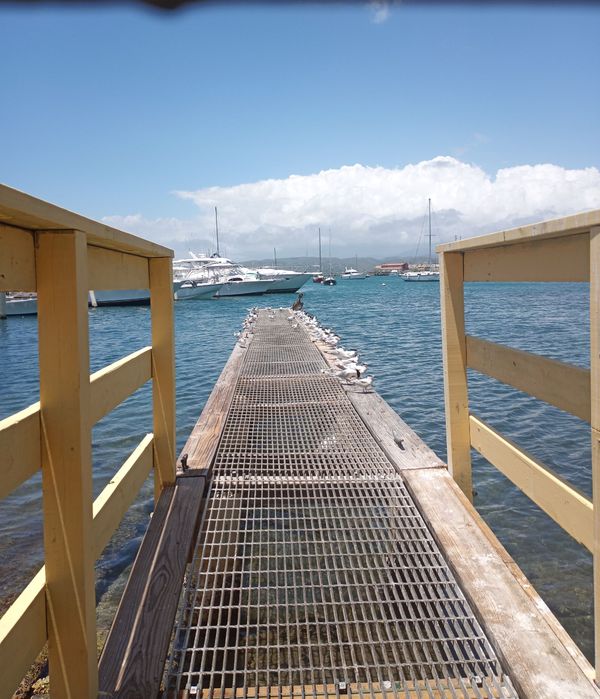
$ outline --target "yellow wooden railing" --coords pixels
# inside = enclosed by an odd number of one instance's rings
[[[173,307],[171,250],[72,213],[12,189],[0,185],[0,291],[37,291],[39,346],[40,401],[0,422],[0,498],[4,497],[42,468],[45,564],[0,620],[0,697],[10,697],[47,640],[52,697],[96,697],[98,685],[94,565],[150,471],[154,469],[155,496],[175,480],[175,409]],[[88,289],[150,289],[152,344],[89,376]],[[95,501],[92,494],[91,430],[95,423],[151,378],[153,389],[153,432],[146,435]]]
[[[573,537],[588,548],[594,556],[594,581],[596,673],[600,667],[600,349],[600,209],[578,215],[442,245],[436,248],[440,256],[444,376],[448,461],[451,473],[467,497],[472,498],[471,447],[475,449],[497,468]],[[591,353],[589,370],[466,335],[464,316],[464,283],[475,281],[514,282],[590,282],[590,313]],[[548,468],[470,412],[468,398],[467,368],[486,374],[587,421],[591,424],[593,496],[592,501]]]

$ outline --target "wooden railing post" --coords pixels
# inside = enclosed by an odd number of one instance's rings
[[[594,527],[594,545],[593,556],[594,578],[594,603],[595,659],[596,680],[598,684],[600,669],[600,227],[595,227],[590,230],[590,368],[591,414],[592,463]]]
[[[38,301],[40,390],[46,592],[49,642],[49,661],[52,697],[58,699],[65,697],[93,698],[97,696],[97,665],[94,554],[92,522],[92,478],[88,319],[87,246],[85,233],[77,231],[45,231],[37,233],[36,266]]]
[[[171,258],[150,258],[149,263],[152,335],[153,416],[154,442],[154,458],[155,500],[157,500],[164,486],[174,482],[176,473],[175,448],[175,362],[172,265]]]
[[[440,282],[442,321],[442,334],[445,404],[448,466],[453,477],[461,489],[470,500],[472,499],[472,486],[468,397],[464,311],[464,289],[463,254],[459,252],[446,252],[440,254]]]

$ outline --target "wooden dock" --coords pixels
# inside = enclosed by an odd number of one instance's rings
[[[164,590],[140,596],[139,580],[162,578],[173,582],[185,579],[164,679],[164,696],[171,698],[368,696],[401,698],[432,697],[556,697],[559,686],[571,688],[569,696],[597,697],[591,669],[448,474],[444,465],[376,393],[343,383],[329,374],[334,360],[325,343],[312,341],[308,329],[287,311],[260,311],[252,334],[236,348],[185,448],[187,470],[180,475],[164,522],[160,510],[150,526],[165,537],[158,550],[151,530],[147,557],[142,549],[100,664],[100,689],[109,696],[155,696],[158,692],[179,590],[176,584],[163,618]],[[195,517],[201,515],[190,563],[173,552],[190,535]],[[154,661],[150,652],[137,657],[136,648],[156,648]],[[147,568],[150,554],[160,569]]]
[[[350,697],[385,699],[597,698],[596,673],[471,505],[470,449],[478,450],[594,555],[596,610],[600,602],[600,210],[440,247],[448,468],[376,393],[332,377],[333,360],[327,344],[315,339],[307,325],[288,311],[260,311],[251,332],[236,345],[179,459],[175,458],[175,416],[172,251],[0,185],[0,290],[37,292],[39,309],[40,401],[0,422],[1,498],[42,469],[45,564],[0,619],[0,697],[8,699],[47,641],[52,699],[76,697],[247,699]],[[464,335],[464,281],[590,281],[591,357],[589,371]],[[590,500],[469,411],[467,368],[482,372],[574,414],[591,424],[594,497]],[[96,649],[94,565],[150,471],[154,474],[155,508],[98,664]],[[88,289],[150,289],[153,342],[90,376],[87,297]],[[98,421],[147,381],[152,381],[153,426],[95,501],[92,496],[91,429]],[[596,666],[600,668],[600,614],[596,611]]]

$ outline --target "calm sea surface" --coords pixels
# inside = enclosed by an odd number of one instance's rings
[[[439,284],[408,284],[397,278],[371,278],[367,280],[340,281],[336,287],[324,287],[310,283],[305,286],[305,308],[341,335],[344,347],[358,349],[374,375],[377,390],[442,459],[446,458],[440,325]],[[474,457],[475,505],[589,659],[592,655],[592,557],[577,544],[483,459]],[[582,366],[589,366],[589,287],[585,284],[470,284],[466,286],[467,332]],[[504,385],[473,373],[470,377],[470,409],[585,492],[591,494],[591,462],[589,430],[583,422]],[[181,449],[234,345],[234,337],[250,305],[269,306],[290,305],[293,296],[281,295],[213,301],[184,301],[176,304],[177,388],[177,447]],[[15,598],[43,561],[40,476],[31,479],[0,504],[0,611]],[[0,321],[0,419],[38,400],[37,323],[35,316]],[[146,432],[151,431],[150,391],[147,385],[96,425],[93,433],[94,489],[97,495]],[[106,629],[152,510],[152,488],[149,480],[96,567],[99,626]],[[101,308],[90,311],[90,347],[92,372],[150,342],[149,308]]]

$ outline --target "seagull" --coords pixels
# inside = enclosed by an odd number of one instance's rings
[[[357,379],[357,380],[353,382],[355,384],[362,387],[363,388],[363,392],[368,392],[368,390],[372,385],[373,381],[373,377],[372,376],[368,376],[366,377]]]

